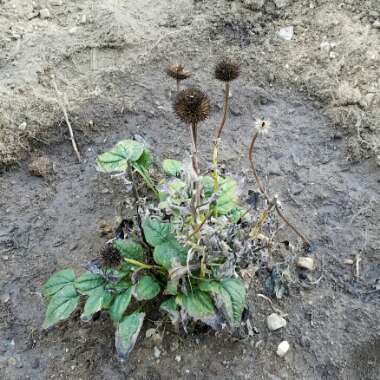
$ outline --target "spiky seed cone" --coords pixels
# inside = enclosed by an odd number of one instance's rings
[[[218,62],[215,68],[215,78],[218,80],[226,82],[230,82],[234,80],[239,77],[240,71],[240,65],[237,63],[233,62],[228,59],[225,58]]]
[[[119,251],[115,249],[112,245],[113,244],[108,244],[102,249],[101,253],[102,261],[104,266],[113,268],[117,267],[121,264],[122,260],[122,257]]]
[[[183,122],[191,124],[197,124],[202,121],[208,118],[209,114],[209,101],[207,95],[202,91],[196,88],[192,87],[182,91],[177,95],[175,103],[175,111],[177,115]]]
[[[207,95],[202,91],[196,88],[192,87],[178,93],[175,102],[174,106],[175,112],[179,119],[185,123],[190,124],[196,124],[207,119],[209,115],[209,101]]]
[[[185,70],[183,66],[179,64],[170,64],[167,68],[166,72],[168,76],[180,81],[184,80],[190,77],[192,72]]]

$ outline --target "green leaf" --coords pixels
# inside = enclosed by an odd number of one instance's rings
[[[238,203],[238,198],[236,194],[237,190],[237,185],[236,181],[231,178],[227,177],[221,181],[220,195],[216,202],[215,209],[219,215],[225,215],[232,211],[233,209],[237,207]]]
[[[122,279],[119,283],[115,284],[107,284],[105,287],[105,289],[112,293],[114,293],[118,294],[123,292],[128,289],[132,286],[131,282],[128,280]]]
[[[75,280],[75,274],[73,270],[71,269],[67,269],[57,272],[51,276],[47,282],[43,285],[42,292],[43,296],[48,297],[54,296],[56,293],[66,286],[73,283]]]
[[[69,284],[56,293],[51,299],[47,309],[46,316],[42,326],[45,330],[62,320],[67,319],[76,308],[78,306],[80,298],[75,288],[72,284]]]
[[[75,286],[80,294],[86,295],[90,296],[93,292],[98,290],[98,288],[102,288],[105,283],[105,281],[103,277],[97,274],[94,274],[90,272],[86,272],[78,278],[75,282]]]
[[[211,196],[213,194],[214,188],[214,180],[209,176],[205,176],[201,177],[201,182],[203,186],[203,190],[205,195],[207,198]]]
[[[201,290],[212,293],[215,297],[217,306],[222,307],[229,321],[233,324],[239,323],[241,321],[241,317],[246,304],[246,291],[242,280],[235,278],[226,278],[219,282],[212,280],[204,280],[200,282],[199,286]]]
[[[183,172],[183,166],[181,162],[176,160],[171,159],[167,159],[163,161],[163,169],[166,174],[170,176],[177,176],[182,170]]]
[[[237,223],[246,212],[247,211],[240,207],[235,207],[230,211],[230,215],[232,223]]]
[[[146,239],[148,243],[154,247],[168,240],[172,236],[170,232],[171,228],[170,224],[163,223],[155,219],[148,218],[144,221],[143,226],[144,234]]]
[[[159,294],[160,290],[160,286],[159,283],[152,277],[147,275],[141,277],[136,285],[135,285],[133,293],[134,297],[139,301],[144,300],[149,300],[155,297]]]
[[[136,312],[124,318],[119,324],[116,331],[115,338],[115,344],[118,356],[119,359],[123,361],[127,359],[129,354],[132,350],[135,345],[138,335],[142,327],[145,313],[140,313]]]
[[[124,257],[135,260],[142,261],[144,260],[144,251],[143,247],[139,244],[132,241],[126,241],[121,239],[117,239],[113,241],[113,247],[117,249],[121,254]]]
[[[141,168],[142,168],[148,171],[148,170],[152,164],[153,160],[151,154],[148,150],[144,149],[143,153],[142,154],[138,160],[133,164],[135,164]]]
[[[178,280],[169,280],[167,283],[166,287],[164,291],[164,294],[171,295],[176,295],[177,293],[178,284]]]
[[[181,305],[191,317],[195,319],[204,320],[214,316],[215,314],[213,305],[212,300],[208,294],[199,290],[195,290],[187,295],[183,294],[177,295],[176,300],[177,304]]]
[[[176,324],[178,322],[179,318],[179,313],[177,310],[177,306],[175,297],[171,297],[161,303],[160,308],[162,310],[168,313],[171,320],[173,324]]]
[[[155,262],[160,265],[168,269],[172,268],[174,266],[179,264],[184,265],[186,264],[187,256],[187,251],[184,247],[179,244],[177,240],[173,237],[172,239],[168,241],[156,246],[154,250],[153,257]]]
[[[124,313],[128,307],[130,303],[132,294],[132,287],[131,287],[124,292],[116,296],[110,310],[110,315],[112,320],[116,321],[120,321],[122,318]]]
[[[228,293],[231,300],[232,306],[232,313],[228,316],[235,322],[240,322],[241,320],[242,314],[246,305],[246,290],[244,284],[242,280],[237,278],[228,278],[221,281],[221,285],[226,292]]]
[[[100,171],[105,172],[121,172],[125,171],[128,167],[129,162],[134,162],[139,160],[142,155],[144,151],[143,145],[135,141],[131,140],[122,140],[113,148],[109,151],[102,154],[98,156],[97,160],[97,164]]]
[[[94,314],[102,309],[104,302],[107,297],[107,294],[109,294],[103,287],[99,288],[95,291],[93,291],[87,300],[84,307],[84,311],[81,316],[82,321],[87,321],[91,320],[93,314]]]
[[[186,187],[186,183],[183,181],[179,179],[176,179],[172,181],[168,184],[171,193],[181,193]]]

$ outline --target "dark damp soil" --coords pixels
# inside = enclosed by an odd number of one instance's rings
[[[252,9],[253,1],[156,2],[141,0],[130,10],[123,1],[70,1],[48,5],[52,18],[27,20],[30,4],[24,7],[21,0],[12,8],[12,2],[0,0],[0,45],[5,47],[0,54],[0,127],[9,122],[0,132],[0,162],[19,165],[0,173],[0,379],[136,379],[377,379],[380,372],[380,258],[380,173],[375,158],[358,162],[359,157],[376,157],[378,142],[378,88],[376,84],[379,32],[374,26],[380,12],[375,1],[283,1],[289,5],[277,9],[273,0],[264,0],[262,9]],[[242,77],[232,85],[231,115],[223,135],[222,156],[226,169],[246,177],[245,189],[256,189],[245,155],[256,116],[271,119],[270,133],[257,143],[258,171],[273,194],[277,192],[288,215],[317,246],[312,254],[318,263],[314,285],[306,287],[302,280],[290,285],[290,296],[273,302],[273,306],[287,314],[288,326],[279,332],[269,333],[264,319],[273,311],[269,303],[257,294],[264,293],[262,273],[255,277],[248,296],[255,336],[241,340],[207,331],[195,331],[187,336],[175,334],[167,323],[158,323],[159,315],[152,314],[145,328],[156,327],[163,341],[146,338],[143,332],[127,364],[115,361],[112,323],[102,316],[92,324],[81,323],[77,315],[48,333],[40,330],[46,306],[40,292],[41,286],[54,271],[70,266],[80,273],[82,264],[95,257],[106,239],[99,231],[103,223],[115,225],[124,212],[125,190],[117,179],[101,175],[95,171],[95,157],[122,138],[144,138],[158,163],[162,158],[188,158],[188,133],[174,117],[171,107],[174,85],[165,76],[163,68],[172,61],[184,61],[195,74],[189,82],[206,89],[211,100],[211,118],[201,129],[202,167],[207,167],[211,156],[210,131],[219,119],[223,95],[220,84],[211,79],[215,59],[228,51],[242,61]],[[69,112],[83,157],[83,164],[76,163],[60,111],[52,95],[49,79],[53,71],[60,89],[67,94]],[[52,170],[41,171],[42,177],[31,175],[29,164],[42,155],[52,161]],[[277,30],[294,23],[295,37],[292,43],[283,42],[276,34]],[[276,356],[277,344],[286,339],[291,345],[290,351],[284,359]],[[297,237],[285,228],[280,237],[295,244]],[[319,47],[324,38],[335,45],[327,52]],[[360,259],[359,277],[355,277],[355,266],[345,262]]]

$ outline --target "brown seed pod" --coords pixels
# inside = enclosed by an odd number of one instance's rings
[[[105,267],[109,267],[113,268],[117,267],[121,264],[122,260],[122,257],[119,251],[112,246],[112,244],[107,244],[101,251],[101,256],[103,264]]]
[[[184,68],[182,65],[178,64],[170,64],[167,68],[166,72],[168,76],[169,76],[179,81],[185,80],[191,76],[191,72],[187,70],[184,70]]]
[[[180,92],[179,92],[176,98],[174,106],[175,112],[179,119],[185,123],[190,124],[196,124],[207,119],[209,115],[209,101],[207,95],[202,91],[194,87],[189,88]]]
[[[240,71],[240,65],[237,63],[233,62],[228,59],[225,58],[220,61],[217,64],[215,68],[215,78],[218,80],[226,82],[230,82],[234,80],[239,77]]]

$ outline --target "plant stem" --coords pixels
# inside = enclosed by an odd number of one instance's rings
[[[260,191],[265,197],[268,201],[269,199],[269,198],[265,191],[265,190],[257,173],[256,167],[254,161],[253,155],[254,147],[256,140],[257,140],[258,132],[254,132],[256,133],[254,134],[249,147],[249,155],[248,155],[252,170],[256,181]]]
[[[248,156],[254,176],[260,191],[266,199],[268,203],[268,209],[264,211],[264,214],[270,210],[274,206],[278,214],[283,221],[301,238],[304,243],[309,245],[311,243],[306,238],[285,216],[281,210],[278,204],[276,197],[272,200],[266,192],[257,173],[255,164],[253,156],[254,147],[258,134],[257,130],[254,134],[249,147],[249,152]],[[262,217],[265,217],[263,214]]]
[[[76,143],[74,136],[73,131],[68,115],[66,108],[63,101],[61,99],[56,82],[54,76],[51,76],[51,81],[57,96],[57,101],[61,108],[62,112],[63,112],[66,123],[69,130],[70,138],[74,151],[78,160],[78,162],[81,162],[81,156]]]
[[[216,132],[215,139],[219,139],[221,135],[223,128],[224,128],[227,117],[229,100],[229,94],[230,84],[229,82],[225,82],[225,88],[224,107],[224,111],[222,119],[220,124]]]
[[[309,245],[310,243],[308,239],[289,221],[285,216],[278,205],[276,204],[275,208],[278,214],[285,223],[300,237],[305,244]]]
[[[130,264],[138,267],[142,269],[158,269],[162,270],[161,266],[153,265],[146,264],[136,260],[127,258],[124,258],[124,261]]]
[[[198,207],[200,203],[200,194],[199,171],[198,155],[197,146],[197,126],[194,122],[193,124],[189,126],[192,144],[191,143],[192,149],[191,148],[192,160],[192,167],[194,176],[192,190],[193,191],[192,195],[191,206],[194,222],[197,225],[199,217]]]
[[[216,131],[214,142],[213,161],[213,170],[214,188],[214,192],[217,192],[219,189],[219,183],[218,166],[219,140],[227,118],[229,102],[229,94],[230,84],[229,82],[225,82],[224,107],[223,116],[220,124],[217,130]]]
[[[176,80],[177,86],[177,92],[181,91],[180,90],[180,80],[178,79]]]

